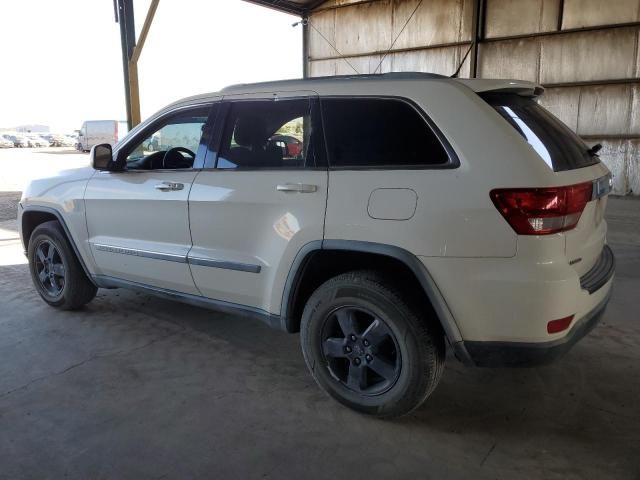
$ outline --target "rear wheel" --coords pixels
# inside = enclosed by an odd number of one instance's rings
[[[338,276],[321,285],[310,298],[303,312],[301,328],[301,342],[306,363],[318,384],[336,400],[357,411],[379,417],[392,417],[406,414],[419,407],[434,389],[442,375],[445,349],[443,336],[438,325],[431,318],[425,318],[420,309],[406,300],[377,273],[369,271],[355,271]]]
[[[35,228],[29,240],[28,255],[30,270],[34,286],[44,301],[52,306],[67,310],[71,310],[79,308],[92,300],[97,292],[97,288],[87,277],[72,249],[58,221],[48,221]]]

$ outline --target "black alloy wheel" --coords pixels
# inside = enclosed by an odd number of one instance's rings
[[[400,375],[402,361],[397,341],[387,324],[372,313],[360,307],[349,306],[339,308],[326,317],[322,342],[322,349],[332,376],[354,392],[366,395],[374,395],[386,392],[395,384]]]
[[[64,290],[65,282],[65,267],[59,250],[51,240],[42,240],[35,246],[35,264],[36,276],[41,288],[45,292],[53,299],[58,299]]]

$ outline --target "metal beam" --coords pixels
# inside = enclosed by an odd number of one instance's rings
[[[496,42],[508,40],[528,39],[532,38],[552,36],[557,36],[570,35],[574,33],[583,33],[600,31],[636,27],[640,27],[640,22],[636,21],[632,22],[628,22],[603,25],[597,25],[585,27],[581,27],[559,30],[555,30],[511,35],[492,37],[486,37],[482,39],[484,43]]]
[[[478,59],[479,45],[482,41],[484,36],[484,28],[485,8],[486,4],[485,0],[473,0],[472,19],[472,42],[470,61],[470,78],[476,78],[478,73]]]
[[[302,21],[302,44],[303,74],[303,78],[309,78],[309,66],[310,62],[309,49],[309,30],[308,21],[306,17]]]
[[[132,54],[131,59],[132,62],[137,63],[144,45],[151,25],[159,3],[159,0],[152,0],[150,5],[137,43]]]
[[[139,87],[137,63],[143,48],[151,25],[160,0],[152,0],[148,10],[140,36],[139,43],[136,43],[134,17],[133,0],[114,0],[114,5],[116,5],[117,17],[116,19],[120,25],[121,40],[122,48],[127,118],[129,129],[135,127],[141,120]]]
[[[117,15],[116,20],[119,23],[121,42],[123,65],[125,96],[127,118],[127,122],[130,130],[132,127],[131,97],[129,75],[129,58],[135,44],[135,30],[133,35],[130,33],[133,26],[133,5],[132,0],[113,0]]]
[[[472,42],[468,40],[463,41],[449,42],[430,45],[411,47],[395,48],[391,50],[379,50],[348,54],[323,56],[319,57],[309,57],[309,61],[317,61],[350,58],[354,58],[379,55],[411,52],[453,47],[463,46],[467,46]]]

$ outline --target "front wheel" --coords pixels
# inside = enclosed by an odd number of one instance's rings
[[[407,414],[419,407],[435,388],[442,374],[445,354],[444,336],[434,319],[425,317],[421,309],[404,299],[399,291],[388,284],[378,273],[369,271],[354,271],[337,276],[324,283],[312,295],[304,309],[301,326],[301,343],[305,360],[316,382],[337,401],[359,412],[378,417],[388,418]]]
[[[35,228],[29,240],[28,255],[30,270],[34,286],[44,301],[52,306],[67,310],[71,310],[79,308],[93,299],[97,292],[97,287],[89,280],[74,253],[58,221],[50,221],[41,224]]]

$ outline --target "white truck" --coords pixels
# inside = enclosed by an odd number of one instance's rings
[[[79,151],[87,152],[95,145],[107,143],[113,146],[128,133],[128,127],[126,122],[113,120],[92,120],[83,122],[81,129],[78,132],[78,142],[76,146]]]

